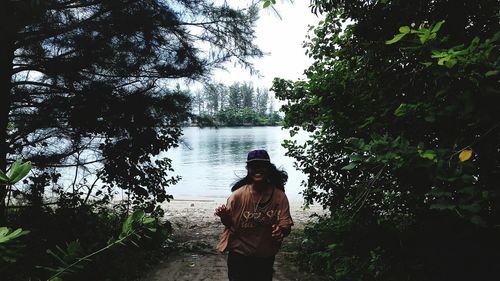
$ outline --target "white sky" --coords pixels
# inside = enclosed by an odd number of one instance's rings
[[[221,82],[228,85],[237,82],[251,81],[255,87],[261,87],[270,88],[272,84],[272,80],[276,77],[295,80],[302,77],[304,71],[313,61],[305,55],[305,50],[302,46],[306,36],[309,25],[316,25],[319,20],[317,16],[310,12],[309,4],[310,0],[294,0],[293,4],[288,1],[278,1],[276,7],[281,17],[281,20],[270,8],[264,9],[260,9],[256,29],[256,38],[255,42],[266,55],[259,59],[252,60],[256,69],[260,72],[261,78],[250,75],[249,70],[228,64],[227,71],[221,70],[216,70],[213,76],[213,80],[217,82]]]

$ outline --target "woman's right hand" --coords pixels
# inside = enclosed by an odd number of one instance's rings
[[[231,213],[230,209],[227,208],[226,205],[223,204],[215,209],[215,211],[214,215],[220,217],[221,219],[221,221],[225,226],[230,227],[231,225]]]

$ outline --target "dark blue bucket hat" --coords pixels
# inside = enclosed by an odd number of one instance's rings
[[[249,152],[247,156],[247,163],[255,161],[263,161],[270,162],[270,158],[266,150],[253,150]]]

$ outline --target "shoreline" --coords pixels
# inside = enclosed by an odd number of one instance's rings
[[[171,199],[170,202],[165,202],[160,205],[165,211],[164,218],[168,220],[196,223],[206,222],[207,223],[220,223],[219,219],[214,214],[215,208],[226,203],[226,199],[212,198],[214,199]],[[290,212],[296,228],[301,228],[310,221],[315,220],[311,216],[316,215],[322,215],[328,212],[321,207],[318,203],[311,205],[307,208],[304,208],[303,202],[294,201],[290,201]]]

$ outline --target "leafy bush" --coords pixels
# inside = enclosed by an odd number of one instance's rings
[[[16,263],[11,263],[1,269],[2,276],[8,276],[11,281],[35,279],[46,280],[65,265],[101,249],[126,235],[127,231],[123,228],[126,215],[113,209],[101,208],[97,210],[84,206],[77,208],[64,206],[57,208],[50,208],[46,207],[36,210],[29,208],[18,209],[9,213],[10,225],[21,226],[32,231],[23,240],[24,246],[18,253],[18,259]],[[165,253],[164,242],[171,233],[170,223],[155,219],[149,222],[150,228],[158,230],[146,234],[147,237],[133,240],[136,245],[129,243],[111,248],[82,262],[77,268],[72,268],[76,273],[63,275],[64,280],[132,280],[147,269],[150,264],[155,264],[155,260]],[[109,240],[115,236],[115,240]],[[120,232],[121,236],[117,237]]]
[[[489,278],[498,274],[496,266],[499,258],[497,250],[500,246],[496,231],[478,226],[472,227],[466,221],[457,219],[451,221],[448,215],[436,214],[423,221],[399,229],[397,224],[387,221],[378,221],[373,216],[369,219],[365,216],[353,219],[340,215],[336,215],[321,218],[317,223],[305,228],[302,240],[294,246],[299,253],[297,262],[305,270],[328,276],[335,281],[370,280],[489,280]]]
[[[323,271],[333,280],[491,280],[500,275],[496,266],[500,261],[499,229],[500,221],[500,172],[500,97],[497,90],[500,71],[498,2],[490,0],[480,1],[412,1],[312,0],[313,10],[325,13],[322,21],[313,29],[305,45],[307,52],[314,61],[306,71],[307,79],[296,81],[275,79],[273,89],[278,97],[287,103],[281,108],[285,113],[284,125],[294,134],[301,130],[310,131],[309,138],[305,143],[286,141],[288,155],[294,157],[308,178],[303,194],[308,203],[318,202],[331,211],[331,218],[322,221],[305,234],[306,246],[301,256],[309,269]]]

